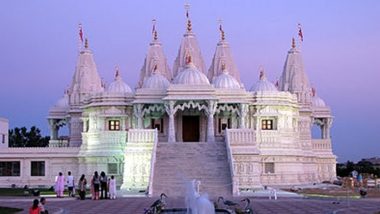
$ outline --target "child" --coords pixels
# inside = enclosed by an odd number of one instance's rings
[[[108,182],[108,188],[110,196],[110,199],[116,199],[116,180],[113,175],[112,175]]]
[[[38,199],[34,199],[33,202],[33,204],[31,208],[30,206],[29,213],[30,214],[40,214],[41,209],[40,209],[39,205],[39,201]]]

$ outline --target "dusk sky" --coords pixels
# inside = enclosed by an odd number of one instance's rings
[[[358,160],[380,155],[380,0],[350,1],[346,0],[284,1],[201,1],[158,1],[76,1],[27,1],[5,0],[0,2],[0,116],[10,120],[10,128],[35,125],[41,129],[44,135],[49,135],[47,119],[48,111],[63,94],[64,90],[70,85],[75,68],[78,51],[78,23],[82,23],[85,35],[88,39],[101,77],[109,84],[113,79],[115,64],[120,67],[122,77],[131,88],[135,88],[151,36],[152,19],[157,19],[157,27],[159,39],[163,44],[168,63],[172,67],[176,55],[185,29],[185,15],[184,4],[188,2],[191,6],[190,15],[207,68],[209,67],[219,36],[217,19],[222,19],[226,38],[230,45],[244,84],[248,90],[258,79],[258,66],[263,65],[270,80],[274,82],[281,75],[287,52],[291,45],[291,38],[297,36],[297,23],[301,23],[303,27],[304,41],[301,46],[306,72],[312,85],[316,88],[318,94],[331,107],[334,117],[332,132],[333,149],[340,162],[348,160]]]

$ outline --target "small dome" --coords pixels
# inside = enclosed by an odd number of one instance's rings
[[[224,69],[222,74],[221,74],[214,79],[213,82],[214,87],[217,88],[235,89],[237,89],[241,88],[241,87],[238,81],[233,77]]]
[[[191,58],[189,57],[188,61],[185,68],[180,72],[177,75],[173,82],[175,84],[197,85],[208,85],[210,84],[208,79],[206,76],[206,75],[199,71],[191,61]]]
[[[260,77],[259,81],[256,82],[256,84],[254,84],[250,90],[250,91],[259,92],[266,91],[270,91],[274,92],[278,91],[277,87],[271,82],[267,80],[265,74],[263,70],[261,71],[260,72]]]
[[[311,89],[312,97],[312,106],[317,107],[326,107],[326,105],[324,101],[318,96],[317,97],[316,90],[317,89],[313,88]]]
[[[65,109],[69,108],[69,97],[66,91],[64,95],[64,96],[58,100],[54,106],[56,108],[60,108]]]
[[[319,97],[318,96],[314,96],[313,98],[312,96],[312,106],[317,107],[325,107],[326,105],[324,101]]]
[[[108,86],[107,91],[109,93],[132,93],[132,89],[123,81],[119,73],[119,71],[120,70],[116,69],[115,80]]]
[[[163,75],[157,72],[153,72],[151,76],[144,81],[142,88],[160,89],[167,89],[170,83]]]

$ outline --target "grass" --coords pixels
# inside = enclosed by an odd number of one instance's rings
[[[0,196],[29,196],[33,195],[31,193],[32,190],[38,190],[40,191],[40,195],[55,195],[55,192],[46,188],[35,188],[29,189],[29,191],[22,188],[0,188]]]
[[[0,208],[1,214],[11,214],[16,213],[24,210],[19,208],[2,207],[0,205]]]

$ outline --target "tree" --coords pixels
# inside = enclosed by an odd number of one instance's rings
[[[9,147],[47,147],[49,143],[50,137],[45,136],[44,138],[41,134],[41,133],[40,129],[39,129],[34,126],[32,126],[29,132],[26,127],[18,128],[18,127],[9,130]]]

